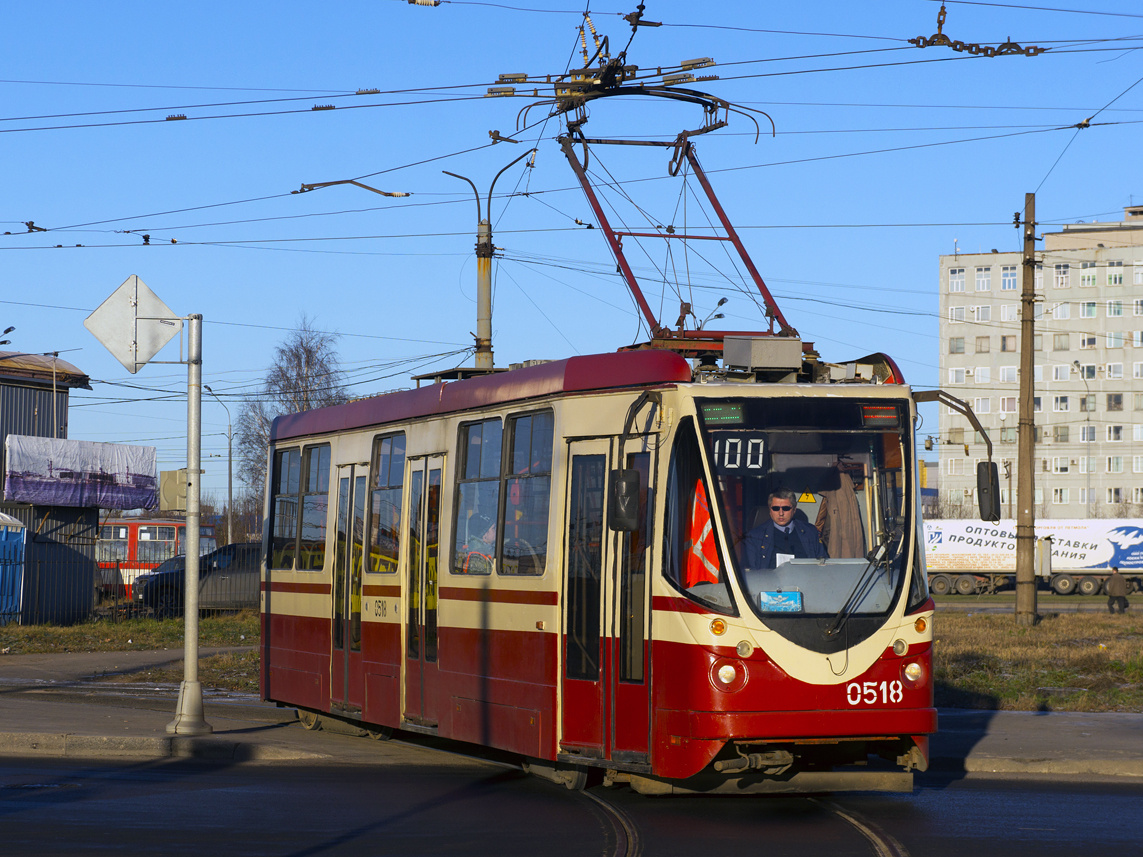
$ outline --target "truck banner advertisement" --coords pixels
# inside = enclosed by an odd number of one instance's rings
[[[1053,570],[1072,569],[1143,569],[1143,520],[1139,519],[1038,520],[1035,525],[1036,538],[1052,538],[1052,566]],[[924,523],[926,563],[930,572],[948,570],[1015,570],[1016,525],[1014,520],[1002,520],[996,524],[971,520],[931,520]]]

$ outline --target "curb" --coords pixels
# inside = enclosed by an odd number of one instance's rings
[[[121,737],[50,733],[20,732],[16,733],[0,733],[0,756],[41,756],[76,758],[193,759],[242,762],[255,761],[328,760],[326,754],[273,745],[238,742],[206,737]]]
[[[1033,774],[1056,775],[1071,777],[1098,776],[1104,777],[1143,778],[1143,761],[1136,758],[1075,760],[1060,759],[1012,758],[975,758],[963,759],[963,770],[968,773],[1017,774]]]

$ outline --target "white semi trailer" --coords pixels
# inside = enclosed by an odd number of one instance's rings
[[[1073,594],[1096,595],[1103,591],[1104,582],[1115,566],[1126,579],[1132,591],[1143,591],[1143,519],[1074,519],[1036,521],[1036,575],[1043,585],[1062,595]],[[925,522],[925,553],[931,591],[936,595],[990,593],[1013,583],[1015,578],[1016,526],[1013,520],[1002,520],[994,524],[971,520],[931,520]]]

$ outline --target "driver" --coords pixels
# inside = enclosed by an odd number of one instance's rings
[[[794,517],[797,504],[795,492],[787,489],[778,489],[768,496],[770,519],[749,531],[744,538],[744,555],[746,567],[754,569],[771,569],[793,558],[824,558],[828,556],[826,549],[821,543],[817,529],[806,521],[798,520]]]

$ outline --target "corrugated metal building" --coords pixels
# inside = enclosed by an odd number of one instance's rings
[[[23,567],[17,571],[5,566],[9,579],[0,583],[13,591],[16,606],[7,612],[10,619],[26,624],[48,622],[60,624],[87,619],[94,607],[96,571],[95,543],[98,532],[98,509],[31,505],[0,500],[0,511],[24,523]],[[88,377],[80,369],[56,356],[0,351],[0,441],[11,434],[67,439],[69,392],[73,388],[91,389]],[[4,448],[0,442],[0,497],[3,497]]]

